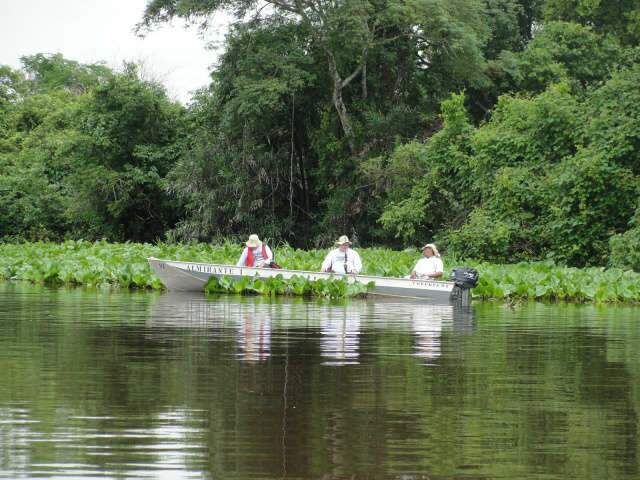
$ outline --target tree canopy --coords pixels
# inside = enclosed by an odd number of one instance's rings
[[[83,65],[57,55],[49,56],[39,54],[22,59],[26,75],[6,68],[3,73],[5,90],[3,109],[4,128],[0,132],[0,167],[4,173],[0,178],[0,232],[9,238],[50,239],[75,237],[152,240],[162,236],[175,222],[180,210],[169,198],[164,188],[164,178],[175,162],[183,114],[183,107],[169,101],[161,87],[138,79],[135,66],[129,65],[121,72],[115,72],[101,64]]]
[[[184,107],[170,101],[161,86],[141,79],[134,64],[115,71],[101,64],[84,65],[56,54],[24,57],[22,70],[0,67],[0,169],[0,232],[7,238],[107,238],[117,240],[202,240],[254,233],[300,246],[322,246],[344,232],[361,244],[416,245],[432,239],[459,255],[497,261],[548,259],[573,265],[614,263],[640,268],[625,249],[638,245],[638,79],[638,2],[562,0],[263,0],[150,0],[137,28],[141,34],[177,17],[206,30],[214,13],[224,11],[234,16],[209,83]]]

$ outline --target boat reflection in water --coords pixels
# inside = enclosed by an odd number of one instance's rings
[[[417,302],[385,300],[379,298],[366,300],[354,299],[338,303],[285,297],[280,298],[248,297],[225,295],[210,297],[184,292],[169,292],[160,296],[154,304],[148,323],[150,327],[183,328],[199,328],[208,338],[233,338],[237,346],[237,358],[242,361],[259,362],[268,359],[276,347],[286,348],[297,339],[315,336],[323,365],[339,366],[359,363],[363,350],[361,343],[368,332],[380,333],[381,329],[400,330],[413,335],[411,355],[422,358],[427,365],[434,364],[442,353],[442,336],[444,331],[471,332],[473,328],[473,308],[447,305],[434,305]],[[383,351],[388,355],[408,354],[408,352]]]
[[[247,361],[258,361],[266,359],[270,356],[271,332],[271,319],[269,314],[256,315],[247,310],[241,314],[240,319],[236,327],[238,334],[237,338],[240,351],[238,356],[240,360]]]
[[[321,363],[324,365],[338,365],[358,364],[361,315],[360,310],[344,306],[340,307],[332,306],[326,306],[320,320],[320,346],[321,356],[326,360]]]
[[[406,312],[410,318],[412,331],[415,337],[414,348],[415,355],[424,359],[424,364],[430,364],[441,355],[443,330],[470,331],[472,327],[472,312],[471,307],[458,307],[431,305],[415,305]]]

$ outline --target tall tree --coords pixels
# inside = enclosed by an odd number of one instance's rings
[[[291,21],[283,18],[272,18],[233,26],[227,37],[227,46],[212,76],[212,87],[199,92],[191,106],[188,118],[190,123],[190,143],[173,172],[171,190],[184,200],[189,214],[176,233],[182,238],[208,238],[212,235],[229,235],[248,228],[256,229],[266,234],[291,234],[294,225],[308,217],[310,204],[315,201],[309,187],[312,167],[309,158],[309,124],[317,121],[318,99],[326,100],[326,95],[314,88],[318,69],[314,63],[313,52],[306,46],[310,40],[307,32]]]
[[[624,44],[637,46],[640,42],[640,0],[546,0],[544,7],[545,19],[550,20],[570,21],[593,27],[596,31],[614,35]]]
[[[34,55],[22,57],[21,60],[27,76],[31,81],[32,88],[39,92],[61,89],[77,94],[85,93],[91,88],[112,76],[113,72],[106,66],[100,63],[90,64],[84,64],[64,58],[61,54],[45,54],[39,53]]]
[[[82,225],[86,225],[88,235],[105,235],[113,239],[154,240],[173,224],[180,208],[170,203],[164,190],[164,178],[175,162],[184,110],[181,106],[170,101],[161,86],[140,79],[135,65],[128,65],[123,73],[115,74],[95,88],[85,97],[78,119],[79,138],[76,143],[77,159],[71,181],[76,196],[80,199],[74,210]]]
[[[178,16],[193,21],[200,21],[206,26],[207,19],[214,12],[227,9],[233,11],[240,20],[251,11],[254,17],[266,16],[291,18],[309,32],[313,41],[324,54],[331,84],[332,102],[340,121],[342,131],[353,152],[354,148],[354,129],[345,97],[345,90],[359,77],[361,81],[361,97],[367,97],[367,66],[370,52],[378,46],[391,43],[400,38],[409,38],[415,47],[416,60],[425,68],[433,65],[435,60],[445,57],[451,62],[462,60],[465,64],[463,71],[476,73],[481,69],[476,67],[482,62],[481,46],[487,34],[482,19],[483,5],[480,0],[415,0],[397,1],[349,0],[338,2],[328,2],[320,0],[266,0],[262,3],[255,0],[149,0],[142,22],[138,26],[139,31],[150,28],[154,25]]]

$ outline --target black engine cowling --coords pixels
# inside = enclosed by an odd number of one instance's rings
[[[469,289],[473,288],[477,285],[479,277],[478,271],[476,269],[463,267],[465,268],[457,268],[453,269],[453,280],[455,284],[459,287],[463,289]]]

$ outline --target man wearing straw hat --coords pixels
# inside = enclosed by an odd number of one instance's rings
[[[269,247],[259,239],[258,235],[254,234],[251,234],[236,265],[236,266],[240,267],[244,266],[249,267],[269,267],[273,261],[273,253]]]
[[[351,274],[358,274],[362,269],[362,263],[359,254],[355,251],[349,248],[351,243],[346,235],[342,235],[335,243],[338,248],[330,251],[323,261],[321,269],[323,272],[327,272]]]
[[[410,278],[416,279],[416,278],[420,279],[439,278],[443,276],[443,263],[435,244],[427,244],[422,247],[423,257],[417,263],[411,273]]]

